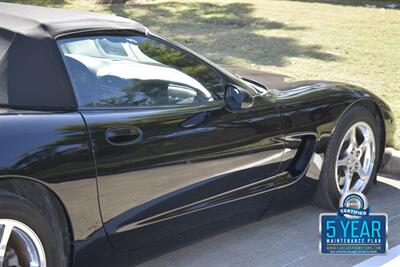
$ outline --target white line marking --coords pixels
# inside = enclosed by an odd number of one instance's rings
[[[396,215],[388,219],[389,222],[392,220],[397,218],[400,217],[400,214]]]
[[[356,265],[353,266],[355,267],[368,267],[372,266],[374,267],[378,266],[385,267],[395,267],[400,266],[400,245],[397,246],[390,249],[389,250],[387,255],[379,256],[374,256]]]
[[[281,267],[285,267],[290,265],[307,257],[311,256],[311,255],[315,253],[313,251],[312,253],[302,256],[286,264],[281,266]]]
[[[400,189],[400,181],[398,180],[388,178],[380,176],[378,176],[378,181],[392,186],[398,189]]]

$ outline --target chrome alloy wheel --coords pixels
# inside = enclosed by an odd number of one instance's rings
[[[46,267],[46,260],[44,248],[39,238],[31,228],[24,224],[18,221],[10,219],[0,219],[0,267]]]
[[[353,191],[362,192],[366,187],[371,177],[375,161],[375,153],[376,145],[374,133],[369,125],[364,122],[358,122],[353,125],[349,129],[342,140],[336,160],[335,168],[336,180],[336,185],[341,195],[348,191]]]

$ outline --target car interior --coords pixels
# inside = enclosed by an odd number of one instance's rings
[[[76,38],[61,41],[60,47],[66,66],[77,95],[80,106],[92,107],[97,106],[149,106],[172,105],[204,103],[213,100],[212,94],[197,80],[178,69],[159,62],[144,54],[137,43],[132,38],[120,37],[93,37],[84,39]],[[165,56],[171,56],[167,52]]]

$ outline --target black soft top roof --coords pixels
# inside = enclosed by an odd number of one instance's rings
[[[140,32],[146,32],[146,27],[139,23],[125,18],[109,15],[97,13],[65,9],[34,6],[6,3],[0,3],[0,27],[7,30],[29,36],[36,37],[43,37],[50,36],[55,38],[61,35],[75,32],[105,30],[113,30],[117,29],[122,30],[132,30]]]
[[[115,16],[89,12],[6,3],[0,3],[0,105],[26,108],[26,107],[62,109],[76,108],[76,103],[70,81],[56,43],[55,39],[63,35],[87,32],[110,31],[119,30],[140,32],[145,34],[147,30],[142,24],[128,19]]]

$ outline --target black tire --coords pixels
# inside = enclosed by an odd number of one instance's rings
[[[337,209],[341,195],[337,187],[335,179],[335,167],[337,155],[339,152],[340,146],[343,139],[348,130],[353,125],[358,122],[366,122],[371,128],[375,137],[375,161],[371,176],[363,192],[366,193],[376,178],[382,148],[381,141],[381,133],[379,128],[379,124],[369,110],[361,106],[354,106],[347,111],[339,120],[333,133],[328,143],[320,178],[314,198],[314,203],[319,206],[326,209],[335,210]]]
[[[32,202],[24,198],[13,193],[1,190],[0,193],[0,219],[12,219],[23,223],[33,230],[39,238],[45,251],[47,266],[54,267],[68,267],[68,257],[65,252],[64,246],[67,245],[62,243],[66,241],[63,234],[63,229],[54,229],[56,224],[50,223],[48,218],[44,215],[40,208],[36,207]]]

